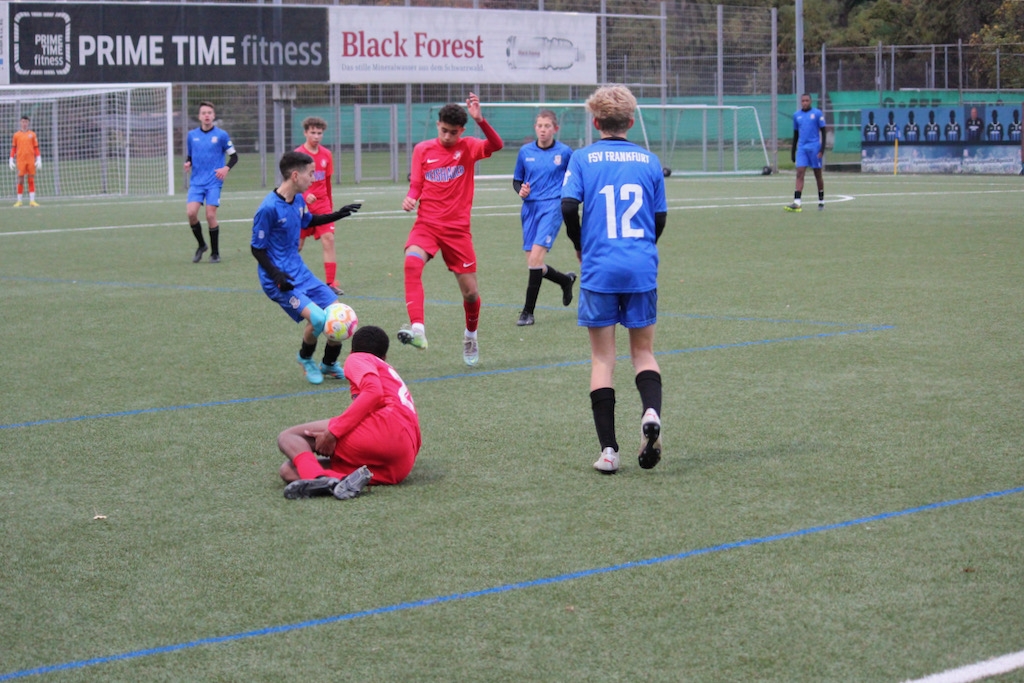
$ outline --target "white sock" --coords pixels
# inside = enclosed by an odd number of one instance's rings
[[[422,323],[413,323],[411,327],[414,336],[425,336],[425,325]]]
[[[476,331],[470,332],[469,330],[465,330],[464,335],[465,333],[465,338],[472,339],[477,339],[477,333]]]

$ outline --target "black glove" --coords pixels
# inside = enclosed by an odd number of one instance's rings
[[[362,204],[360,203],[354,203],[352,204],[344,205],[337,213],[339,219],[347,217],[357,212],[361,208]]]
[[[289,281],[287,275],[283,272],[279,271],[274,274],[273,279],[276,286],[283,292],[291,291],[294,287],[293,283]]]

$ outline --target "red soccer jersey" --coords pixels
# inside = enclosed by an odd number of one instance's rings
[[[469,228],[474,190],[474,166],[477,161],[489,157],[503,145],[499,136],[485,123],[487,134],[496,140],[464,137],[451,147],[445,147],[436,139],[420,142],[415,146],[412,161],[409,197],[419,200],[417,222],[446,227],[460,227]]]
[[[331,181],[333,174],[333,155],[325,146],[320,145],[316,153],[311,152],[304,144],[297,147],[295,151],[305,153],[313,158],[315,167],[313,182],[305,194],[307,197],[311,194],[316,196],[315,202],[306,202],[312,213],[323,214],[333,212],[333,201],[331,185]]]
[[[421,436],[418,419],[412,397],[404,382],[390,365],[373,354],[362,352],[348,354],[344,366],[345,377],[349,382],[353,403],[340,415],[330,420],[329,431],[339,438],[350,432],[367,416],[374,413],[381,413],[386,416],[389,429],[401,429],[408,432],[413,439],[417,452],[421,444]],[[380,435],[381,444],[391,438],[386,432]]]

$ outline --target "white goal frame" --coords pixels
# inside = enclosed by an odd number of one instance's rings
[[[749,105],[658,104],[638,104],[634,131],[639,132],[639,137],[633,134],[634,141],[658,156],[665,169],[670,169],[673,175],[767,175],[771,170],[771,164],[757,108]],[[484,114],[506,142],[506,149],[517,150],[523,138],[532,135],[532,119],[540,110],[549,109],[559,116],[559,139],[575,149],[592,143],[597,135],[583,102],[528,102],[524,103],[487,103],[480,105]],[[433,135],[438,110],[442,104],[430,108],[420,139],[427,139]],[[501,118],[510,118],[508,112],[515,109],[531,112],[513,126],[502,125]],[[514,163],[506,173],[478,174],[478,178],[511,179]],[[482,135],[471,119],[467,124],[467,135]],[[485,160],[480,167],[494,171],[496,164]]]
[[[127,83],[97,85],[22,85],[0,86],[0,125],[7,136],[17,130],[22,115],[29,115],[38,138],[43,166],[35,178],[43,196],[174,195],[174,127],[172,83]],[[151,91],[156,96],[143,103],[137,95],[143,91]],[[0,188],[0,196],[5,195],[14,184],[4,183]],[[75,111],[70,105],[77,100],[82,102],[82,111]]]

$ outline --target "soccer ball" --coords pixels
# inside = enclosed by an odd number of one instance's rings
[[[339,302],[329,305],[325,312],[327,317],[323,332],[326,338],[330,341],[341,342],[352,337],[358,326],[358,320],[355,311],[348,305]]]

